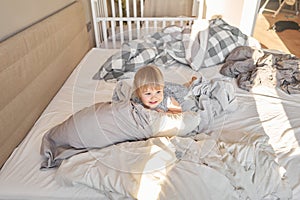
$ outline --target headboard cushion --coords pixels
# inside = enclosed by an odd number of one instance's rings
[[[86,53],[90,48],[88,35],[85,23],[85,16],[83,6],[80,0],[51,16],[0,43],[0,107],[0,167],[2,165],[14,149],[26,135],[42,112],[70,74]]]

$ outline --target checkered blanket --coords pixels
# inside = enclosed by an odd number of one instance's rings
[[[188,49],[190,57],[188,58],[190,65],[194,70],[198,71],[200,68],[207,67],[222,63],[232,50],[239,46],[243,46],[248,44],[248,36],[244,34],[237,28],[228,24],[222,19],[218,18],[219,19],[210,20],[209,24],[209,28],[205,30],[198,33],[198,37],[193,41],[190,49]]]
[[[167,66],[172,64],[175,62],[179,62],[184,64],[188,64],[185,58],[185,42],[189,42],[188,41],[190,30],[175,26],[170,26],[172,27],[168,27],[161,32],[154,33],[154,34],[143,39],[135,40],[130,41],[123,44],[120,51],[110,57],[99,70],[94,76],[93,79],[99,80],[103,79],[106,80],[113,79],[117,78],[121,76],[125,73],[134,71],[147,64],[152,63],[158,66]]]
[[[129,41],[123,44],[119,52],[110,57],[93,77],[93,79],[98,80],[105,79],[103,80],[115,79],[123,75],[127,72],[133,72],[145,65],[152,63],[160,67],[164,66],[168,66],[177,62],[188,65],[197,72],[202,67],[209,67],[224,62],[226,58],[233,49],[238,46],[242,46],[247,44],[247,36],[241,32],[238,28],[231,26],[221,19],[210,20],[209,28],[203,31],[199,31],[198,36],[195,40],[191,40],[191,30],[175,26],[167,27],[161,32],[156,33],[143,39]]]

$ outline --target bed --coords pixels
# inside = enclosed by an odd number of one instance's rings
[[[263,81],[264,73],[251,75],[260,78],[240,85],[245,76],[230,76],[224,72],[240,73],[242,69],[226,70],[225,67],[249,65],[249,52],[256,57],[256,62],[263,66],[276,61],[282,61],[289,64],[289,73],[295,66],[295,79],[299,73],[299,59],[286,55],[280,59],[282,52],[262,50],[256,43],[250,43],[249,37],[238,40],[246,45],[236,43],[231,48],[223,51],[223,56],[212,57],[201,54],[207,50],[193,39],[193,46],[186,42],[185,56],[166,51],[174,56],[159,57],[165,59],[155,59],[167,81],[183,84],[194,75],[207,85],[201,85],[201,104],[205,109],[214,108],[214,112],[207,124],[204,116],[201,131],[188,136],[164,135],[137,140],[125,141],[102,148],[96,148],[73,155],[62,161],[59,167],[41,170],[41,164],[44,160],[41,148],[43,137],[47,132],[78,112],[97,103],[111,101],[120,82],[126,83],[130,86],[135,70],[146,63],[153,62],[153,58],[142,56],[131,64],[131,68],[114,68],[113,62],[125,61],[123,45],[118,48],[99,48],[106,40],[99,40],[99,46],[90,49],[81,2],[76,1],[60,11],[1,43],[0,52],[15,53],[15,44],[23,38],[30,37],[33,32],[43,36],[45,27],[62,21],[67,24],[71,18],[78,25],[64,26],[63,33],[49,38],[50,45],[55,41],[61,46],[53,58],[46,61],[48,68],[39,77],[24,76],[27,86],[20,80],[17,86],[11,86],[11,90],[0,90],[3,96],[12,98],[1,98],[1,161],[3,165],[0,172],[0,199],[296,199],[300,199],[299,146],[300,116],[298,111],[300,100],[297,87],[281,87],[273,82],[274,74],[265,85]],[[189,27],[168,26],[153,33],[160,36],[163,30],[167,35],[171,34],[182,39],[186,36],[192,37],[193,30],[198,32],[197,36],[203,40],[216,37],[207,37],[207,29],[202,29],[203,25],[212,26],[201,19],[201,27],[193,26],[191,32],[185,32]],[[12,84],[11,77],[18,78],[12,71],[9,77],[4,69],[0,74],[7,89]],[[134,50],[131,45],[140,45],[146,47],[142,38],[136,39],[130,38],[125,49]],[[74,40],[62,44],[72,33]],[[40,52],[28,48],[29,53],[36,55]],[[183,50],[176,45],[172,50]],[[108,27],[106,33],[113,34]],[[155,39],[162,39],[170,37],[155,37]],[[239,48],[246,47],[247,53]],[[114,43],[107,38],[107,44]],[[225,23],[220,18],[216,22]],[[221,43],[224,39],[218,38]]]

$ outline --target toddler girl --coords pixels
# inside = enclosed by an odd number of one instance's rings
[[[189,92],[188,88],[191,84],[197,77],[193,77],[191,81],[183,85],[168,82],[164,82],[164,78],[162,73],[157,66],[149,65],[139,69],[136,73],[134,77],[133,86],[134,92],[132,98],[134,102],[142,104],[144,107],[161,112],[166,112],[175,114],[184,111],[181,105],[184,101],[184,98]]]

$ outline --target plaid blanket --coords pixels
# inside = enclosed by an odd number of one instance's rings
[[[130,41],[123,44],[120,51],[110,57],[93,77],[93,79],[98,80],[104,79],[105,80],[113,79],[117,78],[121,76],[125,73],[134,71],[147,64],[152,63],[158,66],[167,66],[177,62],[188,64],[185,58],[185,42],[189,42],[188,41],[190,30],[175,26],[171,26],[166,28],[161,32],[154,33],[154,34],[143,39],[135,40]]]
[[[198,36],[192,43],[191,48],[186,50],[191,52],[188,55],[192,56],[186,59],[189,60],[191,68],[197,71],[203,67],[209,67],[224,62],[226,58],[232,50],[239,46],[243,46],[248,44],[248,36],[244,34],[237,28],[228,24],[222,19],[218,18],[219,19],[214,19],[209,21],[209,28],[203,31],[199,31]]]
[[[223,19],[214,19],[209,22],[209,27],[205,30],[199,31],[198,35],[196,39],[191,39],[191,30],[176,26],[171,26],[166,28],[161,32],[154,33],[154,34],[143,39],[129,41],[123,44],[120,51],[109,58],[93,77],[93,79],[98,80],[104,79],[105,80],[114,79],[118,78],[128,72],[133,72],[145,65],[152,63],[160,67],[164,66],[168,66],[177,62],[188,65],[197,72],[202,67],[207,67],[222,63],[232,50],[238,46],[242,46],[247,44],[248,37],[237,28],[228,24]]]

